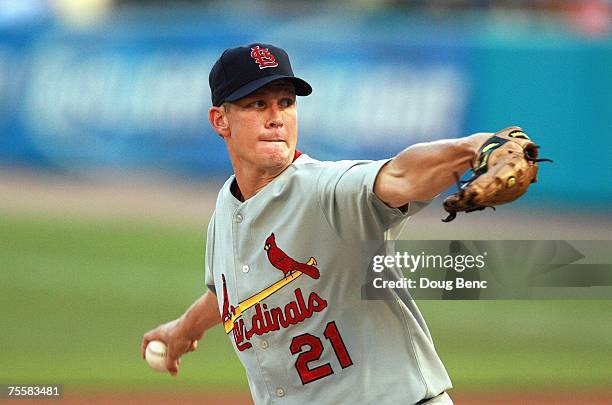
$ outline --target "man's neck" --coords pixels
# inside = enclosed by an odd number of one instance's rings
[[[291,163],[302,154],[296,149],[292,162],[289,162],[286,166],[265,170],[240,166],[234,164],[235,182],[230,189],[230,190],[235,197],[241,201],[245,201],[253,196],[271,182],[289,167]]]
[[[235,170],[235,189],[232,191],[235,197],[241,201],[244,201],[252,197],[277,177],[286,169],[287,166],[276,171],[259,172],[246,169],[247,170]]]

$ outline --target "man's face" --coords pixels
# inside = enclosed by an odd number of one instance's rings
[[[228,121],[230,136],[225,137],[230,154],[241,164],[265,170],[284,167],[291,163],[293,158],[297,141],[297,121],[296,98],[294,87],[290,82],[274,82],[239,100],[230,103],[225,113]]]

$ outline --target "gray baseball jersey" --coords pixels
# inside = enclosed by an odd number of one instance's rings
[[[222,187],[209,225],[206,252],[206,281],[216,292],[225,329],[246,371],[251,392],[256,404],[355,403],[415,403],[451,388],[451,382],[436,352],[426,325],[417,307],[408,295],[399,294],[392,300],[363,300],[361,290],[365,275],[360,249],[362,240],[381,240],[425,204],[412,203],[406,212],[386,205],[372,192],[376,175],[386,161],[353,161],[321,162],[302,154],[280,175],[250,199],[242,203],[231,194],[233,175]]]

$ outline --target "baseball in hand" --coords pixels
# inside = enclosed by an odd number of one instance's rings
[[[162,372],[167,372],[166,363],[165,365],[166,358],[167,348],[166,344],[161,341],[157,340],[153,340],[147,345],[145,353],[145,358],[149,366],[157,371]]]

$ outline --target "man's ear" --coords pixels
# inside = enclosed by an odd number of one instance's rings
[[[230,135],[229,123],[228,119],[227,114],[223,107],[218,107],[214,106],[209,109],[208,114],[209,121],[211,126],[220,136],[224,138]]]

